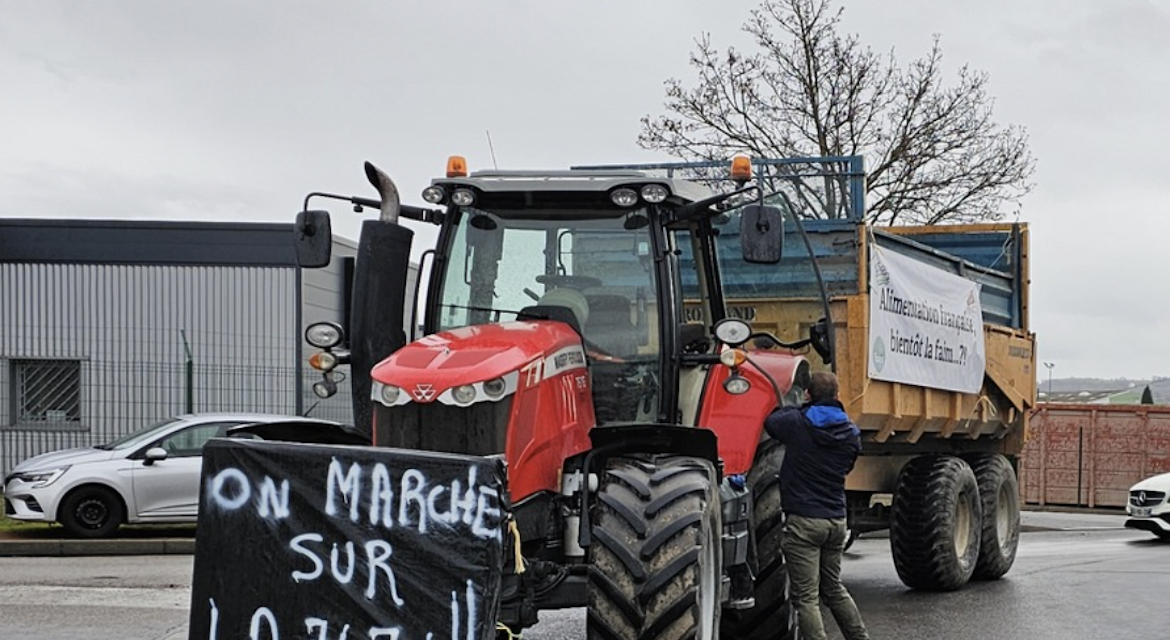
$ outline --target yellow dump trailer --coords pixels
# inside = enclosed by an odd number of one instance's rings
[[[847,246],[857,247],[852,281],[856,283],[856,291],[831,294],[829,304],[835,336],[837,374],[841,383],[841,396],[848,412],[866,433],[866,442],[915,444],[924,439],[991,439],[999,452],[1015,456],[1022,449],[1028,412],[1035,400],[1035,338],[1027,327],[1027,226],[986,224],[942,227],[887,227],[875,230],[863,225],[854,225]],[[967,393],[871,378],[869,374],[871,304],[876,304],[868,289],[869,247],[874,244],[886,248],[893,247],[916,260],[930,258],[934,265],[980,282],[984,304],[985,378],[979,393]],[[729,303],[737,313],[750,319],[756,328],[783,336],[803,334],[824,315],[822,299],[805,295],[795,295],[760,298],[733,298]],[[991,266],[975,263],[958,253],[964,250],[973,257],[995,253]],[[955,254],[933,249],[915,239],[948,245]],[[830,283],[838,289],[851,279],[838,278]]]
[[[814,370],[834,370],[840,379],[842,404],[862,430],[863,454],[847,481],[853,534],[890,527],[898,572],[909,585],[956,589],[964,580],[949,582],[916,575],[916,565],[936,567],[948,561],[919,557],[934,540],[973,534],[983,538],[979,558],[958,556],[955,562],[979,562],[976,576],[997,577],[1011,567],[1018,537],[1019,497],[1015,468],[1027,437],[1027,420],[1036,396],[1035,339],[1028,326],[1028,230],[1025,224],[979,224],[956,226],[871,227],[856,219],[806,220],[804,232],[788,228],[780,267],[741,263],[724,270],[729,313],[751,321],[755,328],[794,342],[831,317],[832,357],[808,350]],[[948,312],[944,298],[899,294],[880,262],[898,262],[929,288],[937,284],[972,291],[963,310]],[[962,383],[949,379],[962,358],[947,341],[967,331],[962,337],[981,352],[978,361],[963,361]],[[923,370],[901,378],[878,369],[897,355],[928,364]],[[890,329],[880,318],[883,310],[926,326],[924,331]],[[978,320],[954,329],[957,314],[975,309]],[[958,567],[953,575],[967,575]]]

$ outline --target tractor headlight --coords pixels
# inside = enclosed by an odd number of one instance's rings
[[[422,197],[426,202],[433,204],[442,204],[446,194],[444,189],[439,186],[433,185],[423,190]]]
[[[668,197],[669,193],[667,189],[663,185],[657,184],[651,184],[643,187],[641,191],[641,196],[646,202],[654,204],[663,202]]]
[[[475,195],[473,191],[469,189],[456,189],[452,195],[452,203],[459,206],[471,206],[475,201]]]
[[[725,390],[730,394],[735,395],[741,395],[748,392],[751,388],[751,384],[747,379],[737,375],[733,375],[724,381],[723,385]]]
[[[507,386],[503,378],[496,378],[483,383],[483,388],[484,392],[489,398],[496,399],[502,397],[506,390]]]
[[[322,399],[328,399],[337,393],[337,385],[331,380],[323,380],[317,382],[312,385],[312,390],[315,395]]]
[[[372,381],[371,395],[371,399],[386,406],[394,406],[409,401],[409,397],[402,393],[401,388],[394,385],[386,384],[376,381]]]
[[[318,322],[308,326],[305,331],[305,339],[311,346],[323,349],[329,349],[336,346],[342,342],[343,335],[343,331],[340,326],[332,322]]]
[[[734,347],[738,346],[746,342],[751,337],[752,333],[750,325],[746,322],[740,319],[734,318],[725,318],[717,323],[714,329],[714,333],[719,340],[724,343]]]
[[[470,404],[475,399],[476,393],[474,386],[470,385],[463,385],[453,389],[452,396],[456,403],[461,404]]]
[[[480,382],[451,387],[439,393],[436,399],[439,403],[464,407],[475,403],[500,401],[517,392],[519,381],[519,371],[511,371],[501,376]]]
[[[614,190],[611,194],[611,201],[618,206],[623,207],[630,207],[638,204],[638,196],[637,192],[629,188],[621,188]]]

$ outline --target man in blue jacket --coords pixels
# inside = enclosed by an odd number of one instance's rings
[[[832,373],[812,373],[806,404],[800,407],[784,407],[776,410],[764,421],[767,433],[787,448],[780,473],[782,506],[785,514],[785,529],[782,547],[787,562],[792,594],[802,639],[824,640],[826,636],[819,600],[824,601],[847,640],[868,640],[869,635],[854,601],[841,582],[841,560],[846,540],[846,516],[845,477],[852,469],[861,449],[859,429],[848,417],[838,399],[838,380]]]

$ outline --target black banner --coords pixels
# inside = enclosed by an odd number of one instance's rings
[[[505,523],[503,464],[492,459],[373,447],[337,446],[214,438],[205,447],[188,640],[277,640],[288,637],[321,640],[487,640],[494,639]]]

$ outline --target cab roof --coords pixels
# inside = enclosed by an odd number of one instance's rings
[[[714,195],[713,190],[693,181],[663,177],[640,171],[626,170],[566,170],[544,171],[514,170],[486,170],[473,172],[467,177],[433,179],[432,184],[447,186],[466,186],[488,193],[521,192],[607,192],[623,186],[640,186],[653,183],[665,186],[673,197],[686,202],[695,202]]]

